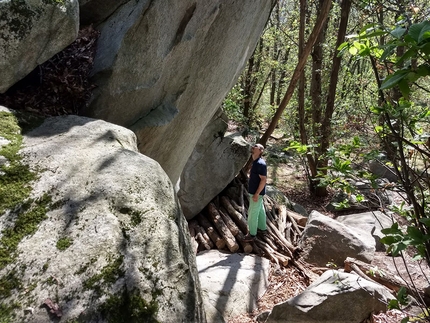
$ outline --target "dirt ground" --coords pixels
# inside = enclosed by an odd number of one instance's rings
[[[329,216],[334,216],[324,208],[328,204],[329,198],[323,199],[316,199],[310,195],[307,189],[306,175],[303,169],[297,161],[292,159],[289,163],[287,157],[287,162],[280,163],[272,160],[268,160],[268,183],[275,186],[282,191],[290,200],[303,206],[310,213],[313,209]],[[273,265],[271,269],[270,282],[268,289],[258,302],[258,309],[252,313],[238,316],[228,321],[228,323],[245,323],[258,322],[257,317],[262,313],[270,311],[274,305],[283,302],[301,293],[309,285],[306,281],[294,266],[290,266],[286,268],[277,268]],[[406,280],[409,284],[413,283],[419,288],[423,288],[429,285],[430,271],[428,267],[424,264],[420,266],[412,260],[410,256],[406,255],[405,260],[410,270],[409,274],[407,273],[405,263],[401,258],[395,259],[395,261],[384,253],[377,253],[372,266],[381,270],[388,275],[400,276],[399,279]],[[390,310],[385,313],[376,313],[370,317],[365,323],[396,323],[401,322],[403,318],[419,313],[421,310],[416,307],[410,307],[402,310]]]

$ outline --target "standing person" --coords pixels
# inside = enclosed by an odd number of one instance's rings
[[[251,155],[253,162],[250,172],[249,178],[248,191],[250,196],[248,212],[248,222],[249,232],[245,237],[244,241],[249,242],[253,241],[253,240],[257,234],[257,229],[265,231],[266,229],[266,215],[263,203],[263,196],[265,196],[267,176],[267,168],[265,160],[261,157],[264,151],[264,147],[260,144],[255,144],[251,149]]]

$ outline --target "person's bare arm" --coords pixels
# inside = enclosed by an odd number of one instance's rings
[[[264,188],[266,184],[267,180],[267,176],[259,175],[260,178],[260,182],[258,187],[254,195],[253,196],[253,201],[256,202],[258,201],[258,198],[260,193]]]

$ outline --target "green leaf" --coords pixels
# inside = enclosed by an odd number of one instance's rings
[[[380,239],[380,242],[386,245],[391,245],[397,241],[394,236],[385,236]]]
[[[400,232],[401,233],[400,229],[399,231],[398,223],[396,221],[395,224],[394,222],[390,228],[385,228],[381,230],[382,233],[387,234],[396,234]]]
[[[386,60],[387,58],[388,57],[394,53],[394,49],[397,48],[397,45],[393,44],[388,44],[390,45],[385,46],[385,49],[380,59],[382,60]]]
[[[423,223],[425,225],[430,228],[430,218],[421,218],[423,219],[419,219],[419,222]]]
[[[349,51],[350,54],[354,56],[357,55],[358,51],[359,50],[355,47],[349,47],[348,51]]]
[[[399,89],[401,92],[403,97],[405,98],[409,98],[409,95],[411,91],[408,81],[405,79],[403,79],[399,81],[398,85]]]
[[[388,304],[388,306],[387,304],[388,309],[397,309],[399,310],[400,308],[399,303],[397,299],[391,299]]]
[[[405,250],[407,246],[405,243],[401,242],[394,244],[390,247],[392,248],[389,248],[393,256],[398,256],[401,252]]]
[[[383,128],[384,130],[383,126],[375,126],[375,131],[376,133],[380,133],[383,132]]]
[[[423,235],[421,231],[418,228],[410,226],[407,229],[407,233],[409,236],[411,238],[417,242],[418,243],[423,243],[424,241]]]
[[[386,31],[380,30],[375,30],[375,31],[365,34],[365,37],[359,37],[362,39],[366,38],[382,36],[382,35],[386,35],[387,33]]]
[[[392,74],[387,77],[382,84],[380,89],[382,90],[391,88],[398,84],[401,80],[405,78],[409,72],[409,70],[399,70]]]
[[[396,62],[396,66],[402,66],[404,62],[412,57],[416,57],[417,56],[417,52],[416,48],[412,48],[408,50],[399,58],[400,59]]]
[[[425,21],[420,23],[411,25],[409,29],[408,35],[418,44],[427,39],[430,38],[430,23],[429,21]]]
[[[349,42],[345,42],[343,43],[339,46],[337,50],[340,51],[345,48],[349,46],[350,45]]]
[[[375,28],[375,27],[379,27],[379,24],[377,23],[370,23],[362,27],[359,33],[362,34],[368,33],[366,32],[368,31]]]
[[[390,33],[394,38],[399,39],[405,34],[406,30],[406,28],[399,26],[397,27],[395,28],[397,29],[392,30]]]
[[[426,43],[420,46],[419,47],[420,51],[426,55],[427,56],[429,56],[430,54],[430,43]]]
[[[406,317],[402,319],[400,323],[408,323],[410,318],[408,317]]]
[[[430,66],[427,64],[422,64],[417,68],[416,72],[420,77],[424,77],[430,75]]]

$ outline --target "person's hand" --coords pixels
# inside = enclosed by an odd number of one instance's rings
[[[254,194],[252,198],[254,202],[257,202],[259,197],[259,195],[255,194]]]

